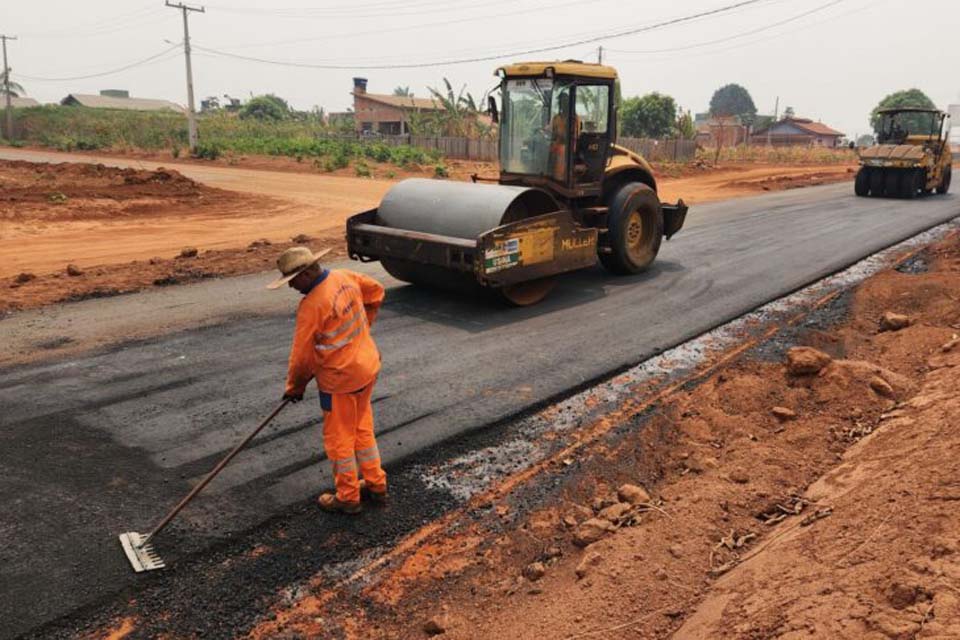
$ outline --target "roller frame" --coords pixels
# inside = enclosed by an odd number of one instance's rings
[[[462,273],[472,274],[481,286],[496,288],[547,277],[591,266],[597,262],[597,229],[579,226],[574,220],[570,211],[564,209],[506,224],[487,231],[472,240],[394,228],[376,224],[377,210],[373,209],[352,216],[347,223],[347,238],[348,254],[352,259],[367,262],[390,258],[440,267]]]

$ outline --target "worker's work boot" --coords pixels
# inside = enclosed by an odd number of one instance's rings
[[[336,512],[348,514],[358,514],[363,510],[360,502],[353,503],[340,501],[335,494],[328,493],[324,493],[317,500],[318,506],[323,510],[329,512]]]
[[[382,504],[386,502],[388,498],[388,494],[386,490],[382,491],[375,491],[369,488],[365,480],[361,479],[359,483],[361,494],[372,502]]]

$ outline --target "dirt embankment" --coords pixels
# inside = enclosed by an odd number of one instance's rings
[[[960,238],[955,236],[913,261],[914,269],[885,272],[867,281],[856,292],[844,324],[802,332],[800,350],[775,342],[747,354],[691,390],[673,395],[650,416],[615,427],[623,436],[591,443],[580,455],[543,471],[554,478],[540,484],[554,487],[539,507],[517,513],[509,500],[473,505],[440,540],[425,534],[393,568],[371,576],[354,595],[321,591],[269,616],[253,635],[341,633],[346,638],[551,638],[937,638],[960,637],[960,510],[960,393]]]
[[[299,173],[316,173],[290,159],[264,158],[235,171],[221,167],[204,170],[203,179],[224,189],[202,184],[170,168],[117,169],[98,164],[46,164],[0,160],[0,288],[0,312],[33,308],[56,302],[111,295],[205,278],[251,273],[272,268],[276,255],[298,238],[315,250],[331,246],[335,257],[345,255],[344,226],[347,216],[375,205],[394,182],[323,174],[306,177]],[[658,177],[661,198],[672,202],[682,198],[690,204],[849,179],[848,167],[734,165],[720,168],[699,164],[671,167]],[[448,164],[453,179],[469,180],[472,173],[495,177],[495,165],[454,161]],[[411,169],[393,177],[431,176],[429,168]],[[177,165],[184,171],[200,171],[201,162]],[[185,247],[198,250],[194,255],[179,256]],[[250,166],[271,171],[249,171]]]
[[[146,170],[122,169],[90,164],[43,164],[0,160],[0,274],[3,278],[0,312],[37,307],[56,302],[114,295],[153,286],[167,286],[204,278],[243,274],[272,268],[278,251],[295,244],[293,235],[285,242],[271,242],[255,235],[255,226],[247,232],[252,238],[239,240],[239,246],[218,249],[196,244],[200,229],[228,227],[240,218],[255,222],[257,217],[281,214],[289,206],[278,199],[207,187],[171,169]],[[297,242],[317,248],[332,246],[342,255],[342,232],[309,236],[298,234]],[[169,233],[176,234],[176,249],[170,249]]]

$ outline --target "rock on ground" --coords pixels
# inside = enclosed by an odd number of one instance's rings
[[[801,346],[789,349],[787,356],[787,367],[788,373],[795,376],[812,375],[819,372],[831,362],[832,358],[828,355],[814,348]]]
[[[622,501],[634,505],[648,503],[651,501],[651,497],[647,491],[642,487],[632,484],[623,484],[618,489],[618,498]]]

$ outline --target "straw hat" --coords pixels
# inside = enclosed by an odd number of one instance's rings
[[[275,289],[280,287],[287,283],[302,272],[318,262],[321,258],[330,252],[330,248],[324,249],[315,254],[309,249],[305,247],[300,246],[287,249],[280,255],[277,261],[277,266],[283,276],[266,286],[270,289]]]

